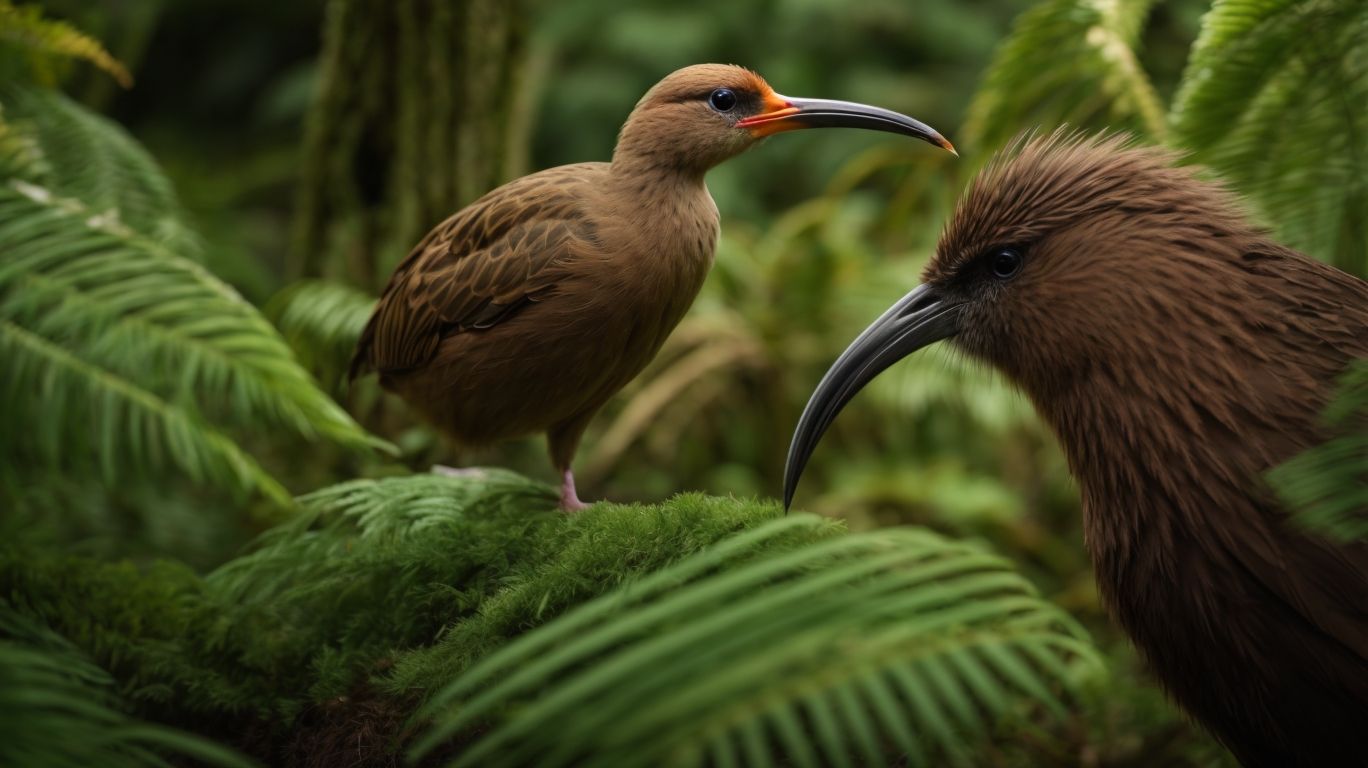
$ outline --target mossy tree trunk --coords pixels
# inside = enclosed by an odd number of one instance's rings
[[[328,5],[319,85],[309,120],[291,249],[293,277],[329,277],[376,290],[396,262],[437,222],[518,171],[510,163],[524,154],[516,144],[524,140],[516,113],[526,39],[521,0],[331,0]]]

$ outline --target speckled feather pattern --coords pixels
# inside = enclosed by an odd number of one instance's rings
[[[989,299],[970,304],[957,345],[1006,372],[1027,394],[1059,437],[1083,493],[1086,541],[1105,601],[1176,701],[1212,730],[1248,766],[1368,765],[1368,748],[1356,726],[1368,725],[1368,547],[1335,545],[1295,528],[1261,479],[1266,471],[1326,438],[1319,416],[1348,362],[1368,355],[1368,283],[1281,246],[1249,223],[1231,194],[1164,150],[1128,147],[1121,137],[1090,139],[1058,133],[1020,142],[982,172],[968,190],[946,230],[925,278],[953,293],[993,247],[1014,246],[1026,254],[1022,273]]]

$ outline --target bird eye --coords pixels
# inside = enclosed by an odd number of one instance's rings
[[[991,257],[990,268],[994,276],[1001,280],[1007,280],[1016,276],[1020,271],[1024,261],[1020,252],[1011,248],[1004,248],[995,252]]]
[[[728,112],[736,106],[737,100],[736,94],[732,90],[725,88],[720,88],[713,91],[709,97],[709,103],[712,108],[719,112]]]

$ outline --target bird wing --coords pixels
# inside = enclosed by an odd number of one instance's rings
[[[591,176],[602,172],[602,163],[559,167],[521,178],[497,188],[435,227],[396,268],[359,340],[351,365],[352,378],[370,369],[387,374],[422,366],[434,356],[442,340],[450,335],[490,328],[505,320],[529,304],[548,297],[569,274],[568,263],[593,242],[592,225],[581,216],[580,202]]]

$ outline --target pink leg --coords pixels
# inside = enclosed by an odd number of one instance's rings
[[[566,512],[573,512],[585,509],[588,505],[579,500],[576,491],[573,473],[571,469],[566,469],[563,474],[560,497],[560,508]]]

